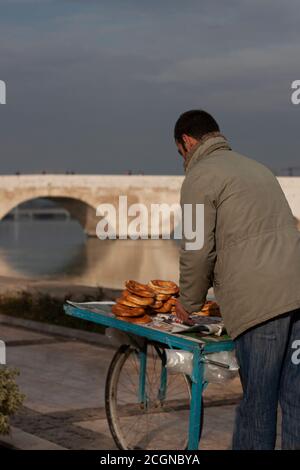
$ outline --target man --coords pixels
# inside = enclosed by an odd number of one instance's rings
[[[197,250],[187,250],[183,238],[180,256],[180,299],[176,313],[183,321],[189,323],[189,314],[202,308],[206,299],[208,289],[212,286],[227,330],[234,340],[243,390],[243,398],[237,410],[232,449],[275,449],[277,410],[279,401],[282,411],[282,449],[300,449],[300,239],[300,234],[296,227],[295,221],[279,183],[271,171],[261,164],[233,151],[225,137],[220,132],[218,124],[210,114],[201,110],[192,110],[181,115],[175,126],[175,140],[179,153],[183,156],[186,175],[181,190],[181,204],[184,211],[184,204],[204,204],[204,247]]]

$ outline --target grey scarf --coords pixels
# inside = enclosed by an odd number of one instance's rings
[[[216,150],[222,149],[227,150],[232,150],[226,138],[219,132],[211,132],[202,137],[198,144],[193,147],[187,155],[184,162],[184,167],[185,173],[189,169],[202,157],[208,155]]]

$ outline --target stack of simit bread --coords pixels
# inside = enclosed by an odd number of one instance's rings
[[[151,322],[151,314],[160,313],[175,313],[176,297],[174,296],[178,295],[179,289],[175,282],[169,281],[155,280],[151,281],[146,285],[133,280],[129,280],[124,282],[126,289],[122,292],[122,296],[116,300],[116,304],[112,307],[112,311],[118,319],[134,323],[143,324]]]
[[[177,297],[179,292],[179,288],[175,282],[169,281],[153,280],[148,283],[148,285],[155,293],[155,303],[150,306],[153,313],[175,313],[176,307]]]
[[[220,317],[221,315],[219,305],[214,301],[206,301],[202,309],[198,312],[194,312],[195,315],[204,316],[213,316]]]

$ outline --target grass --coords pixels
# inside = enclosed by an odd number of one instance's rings
[[[71,296],[67,293],[64,299],[58,299],[47,294],[33,294],[23,290],[19,295],[14,296],[0,295],[0,313],[20,318],[56,325],[78,329],[80,329],[91,332],[104,333],[105,329],[100,325],[66,315],[63,309],[64,300],[72,300]],[[84,295],[80,299],[82,302],[95,300],[95,296]],[[97,295],[97,300],[103,300],[103,292],[99,287],[99,295]]]

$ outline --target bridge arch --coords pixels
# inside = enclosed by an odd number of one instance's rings
[[[45,192],[32,197],[28,195],[20,195],[16,194],[7,204],[0,206],[0,220],[1,220],[12,211],[19,206],[24,203],[40,199],[46,199],[55,202],[59,206],[63,208],[69,213],[71,217],[77,220],[87,235],[95,235],[95,229],[97,221],[96,216],[96,211],[89,202],[87,202],[75,196],[56,196],[50,195]]]

